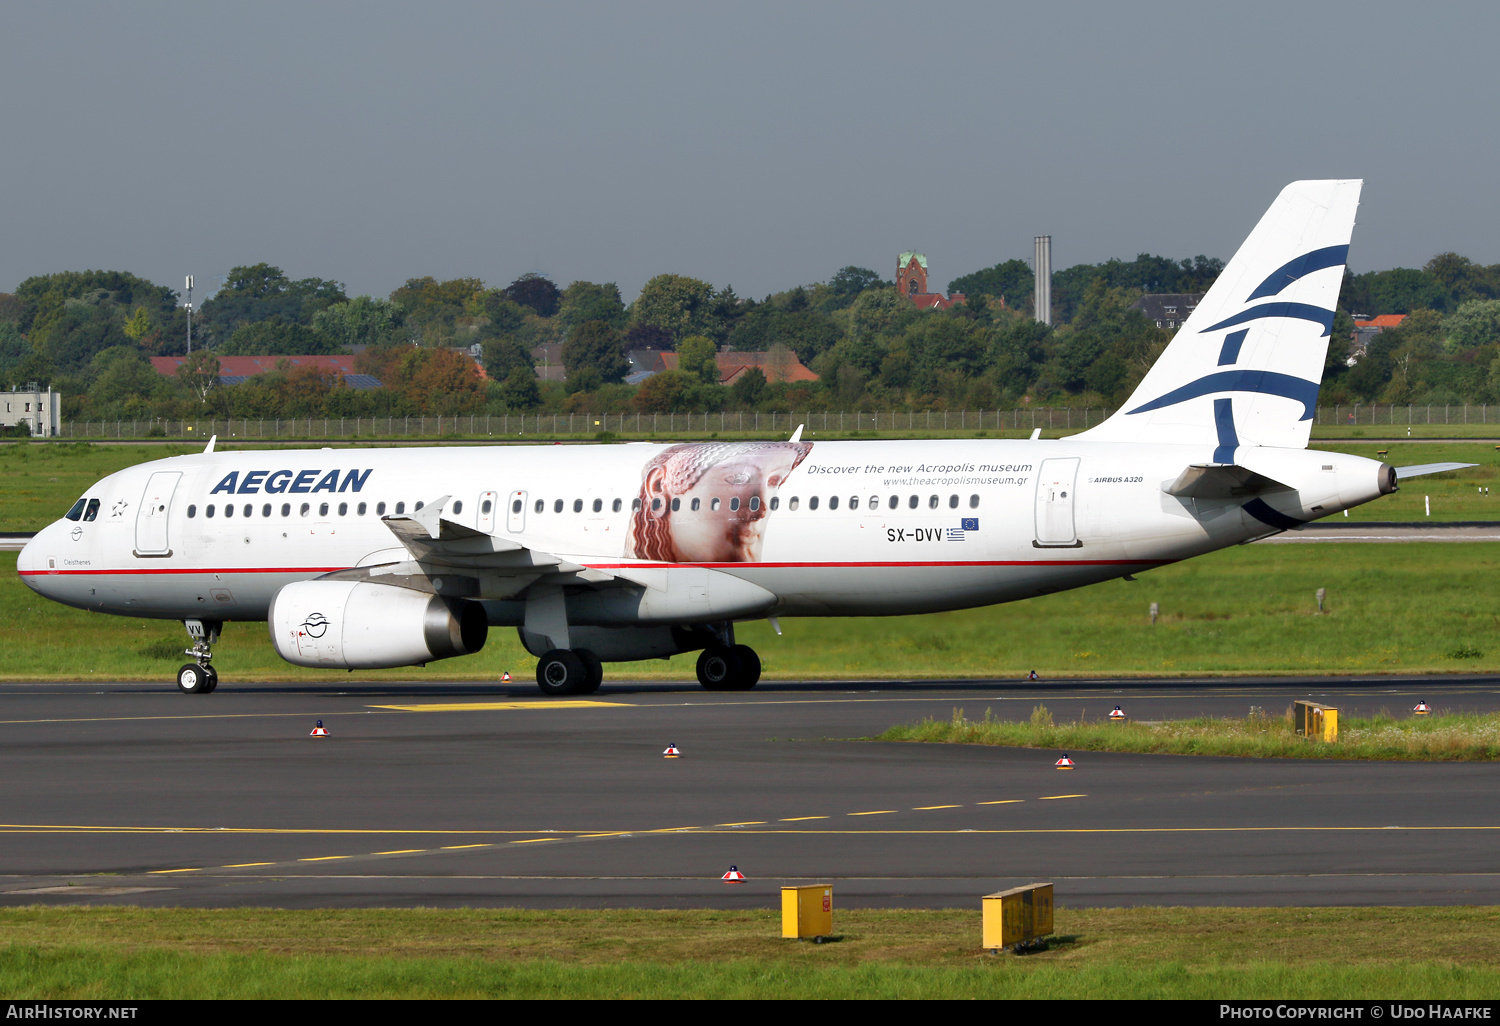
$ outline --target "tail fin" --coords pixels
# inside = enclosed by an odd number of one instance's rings
[[[1303,448],[1307,444],[1362,183],[1358,180],[1295,181],[1283,190],[1122,408],[1099,426],[1076,436],[1090,440],[1213,444],[1215,463],[1234,463],[1234,448],[1245,445]]]

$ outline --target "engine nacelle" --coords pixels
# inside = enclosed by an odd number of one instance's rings
[[[300,666],[354,669],[371,669],[418,665],[434,660],[478,652],[486,642],[488,627],[484,611],[478,604],[368,581],[315,580],[293,583],[281,589],[272,600],[267,618],[273,646],[282,659]]]

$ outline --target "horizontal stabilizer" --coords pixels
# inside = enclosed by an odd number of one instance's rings
[[[1196,464],[1188,466],[1171,485],[1165,488],[1166,493],[1183,498],[1223,499],[1253,496],[1276,490],[1289,490],[1290,486],[1237,465]]]
[[[1469,468],[1478,465],[1471,463],[1449,462],[1434,463],[1395,468],[1398,480]]]

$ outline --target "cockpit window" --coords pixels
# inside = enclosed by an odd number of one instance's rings
[[[100,507],[100,501],[97,499],[89,499],[83,518],[84,522],[91,522],[95,520],[98,514]]]
[[[65,515],[65,519],[73,521],[78,521],[81,517],[87,503],[86,498],[80,498]]]

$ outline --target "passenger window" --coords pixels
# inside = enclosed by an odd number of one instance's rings
[[[512,508],[511,512],[514,514],[521,514],[523,506],[522,500],[517,499],[512,502]]]
[[[545,500],[537,499],[534,505],[534,513],[540,514],[544,512],[545,508]]]
[[[226,504],[224,511],[224,515],[226,518],[234,516],[235,507],[231,504]]]
[[[383,501],[376,504],[376,514],[382,516],[385,514],[386,509],[386,505]]]
[[[930,509],[938,509],[940,500],[936,494],[930,496],[928,504]]]
[[[341,502],[338,507],[338,515],[342,517],[347,515],[348,507],[348,503]]]
[[[691,510],[695,512],[699,511],[701,507],[701,498],[695,497],[691,503]]]
[[[642,507],[641,498],[637,497],[632,499],[631,512],[636,512],[640,511]]]
[[[879,508],[879,496],[871,495],[868,500],[868,508],[873,511]]]
[[[311,507],[309,503],[302,503],[299,511],[301,517],[308,517]]]
[[[481,513],[486,515],[490,513],[492,509],[492,501],[487,499],[483,501],[481,508]]]
[[[730,501],[730,511],[738,511],[740,507],[740,501],[738,497],[732,497]]]
[[[854,510],[859,508],[860,500],[858,496],[851,496],[849,499],[849,509]]]
[[[281,517],[289,517],[291,512],[291,505],[288,503],[284,503],[281,508]]]
[[[573,503],[573,511],[576,513],[581,513],[583,508],[583,501],[580,499],[575,499]]]
[[[673,512],[679,511],[681,506],[681,501],[679,497],[675,497],[671,500],[670,507]]]
[[[69,510],[65,515],[65,519],[76,521],[80,519],[87,502],[86,498],[80,498]]]
[[[817,510],[819,503],[819,496],[812,496],[809,500],[809,510]]]
[[[711,511],[716,511],[720,509],[721,501],[718,497],[712,497],[710,504]]]
[[[321,503],[319,507],[319,517],[327,517],[329,510],[329,503]]]
[[[186,514],[188,518],[195,518],[197,510],[196,506],[190,504],[187,508]]]
[[[839,497],[835,495],[830,497],[828,506],[830,510],[836,510],[839,505]]]
[[[750,497],[749,503],[749,507],[751,511],[755,511],[759,510],[761,505],[759,496],[758,495]]]
[[[357,515],[362,516],[366,515],[367,509],[367,504],[363,502],[358,504],[356,509]]]
[[[262,510],[262,516],[265,518],[272,517],[273,509],[271,504],[268,503],[263,505]]]
[[[622,499],[617,498],[612,501],[612,511],[617,513],[621,511],[622,507]]]
[[[416,501],[413,507],[413,511],[419,511],[424,507],[425,503],[424,501]]]
[[[794,511],[798,509],[800,504],[799,497],[793,496],[789,501],[789,510]]]
[[[215,504],[209,504],[205,510],[205,518],[213,518],[215,515]]]
[[[969,508],[977,508],[980,503],[980,496],[977,494],[972,494],[969,499]]]
[[[889,496],[888,505],[889,509],[894,510],[898,508],[899,504],[899,497],[895,495]]]
[[[602,511],[603,503],[601,499],[595,498],[592,503],[592,512],[598,513]]]
[[[769,504],[769,508],[772,512],[779,508],[779,496],[773,496],[770,500]]]
[[[100,501],[97,499],[89,499],[83,518],[84,522],[91,522],[96,519],[100,506]]]
[[[243,507],[242,512],[243,516],[248,517],[246,518],[253,516],[253,504],[246,503]]]
[[[909,497],[909,508],[914,509],[918,508],[919,504],[919,496],[914,494]]]
[[[959,499],[958,495],[954,494],[949,497],[949,508],[954,509],[958,508],[959,504]]]
[[[395,506],[395,510],[394,511],[396,515],[402,515],[405,511],[405,503],[401,501],[398,501]]]
[[[558,498],[554,503],[554,513],[562,513],[564,506],[564,501]]]
[[[461,500],[455,500],[453,504],[452,511],[455,515],[461,513],[463,504]]]
[[[651,508],[653,512],[661,511],[662,501],[659,497],[652,499]]]

